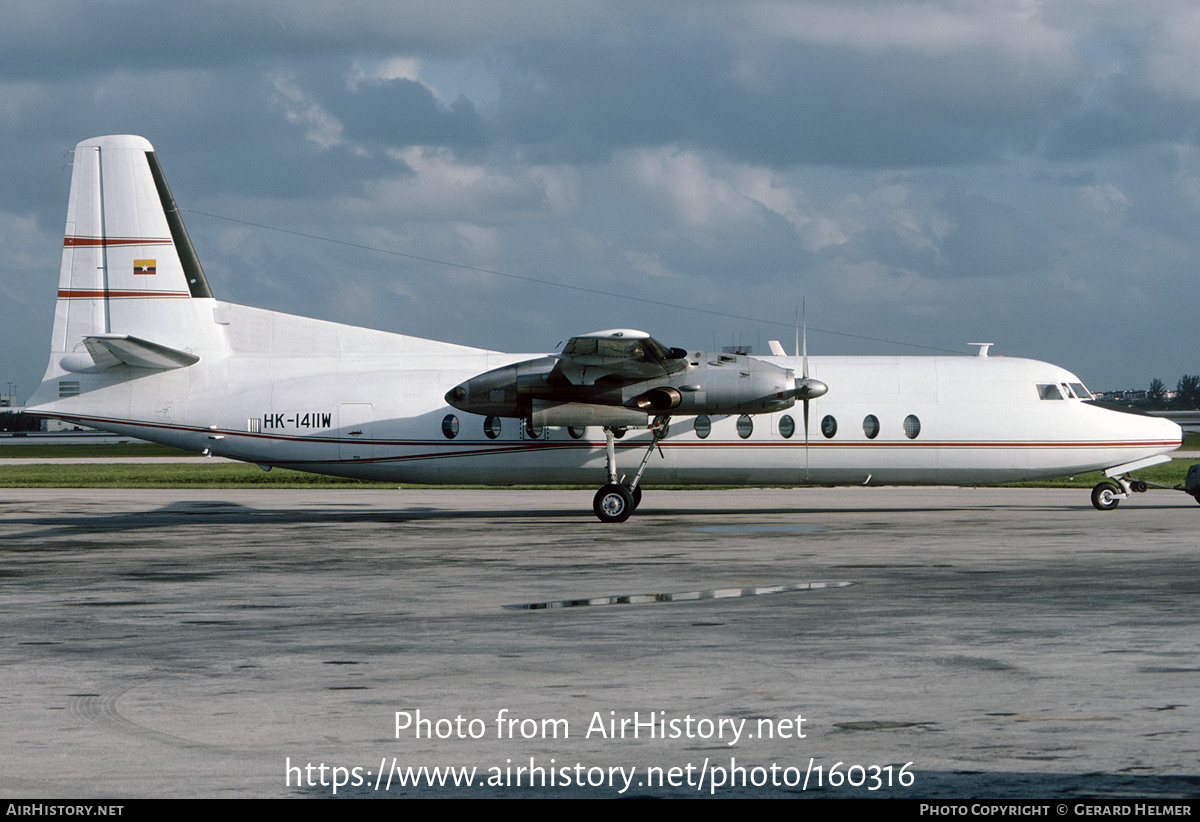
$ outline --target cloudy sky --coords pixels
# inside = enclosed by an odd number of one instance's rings
[[[812,354],[969,352],[966,342],[994,341],[994,353],[1047,359],[1076,371],[1094,390],[1138,385],[1200,371],[1195,335],[1200,239],[1200,8],[1192,1],[878,0],[671,2],[605,0],[165,2],[154,0],[0,0],[0,346],[0,384],[13,382],[23,400],[41,377],[48,343],[69,183],[69,152],[79,140],[107,133],[139,133],[153,142],[218,299],[513,352],[549,350],[572,334],[616,326],[646,329],[668,345],[695,347],[791,341],[798,306],[806,299]]]

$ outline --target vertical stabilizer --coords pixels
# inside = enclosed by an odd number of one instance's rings
[[[75,151],[52,345],[52,371],[58,359],[69,370],[77,370],[85,355],[85,339],[102,335],[128,335],[185,350],[197,345],[212,325],[211,292],[149,141],[133,135],[114,135],[82,141]]]

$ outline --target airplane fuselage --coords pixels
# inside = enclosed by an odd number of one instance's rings
[[[127,379],[113,381],[113,374],[63,373],[58,379],[71,387],[44,410],[90,426],[271,467],[279,466],[332,475],[408,483],[589,483],[605,472],[604,433],[598,426],[532,428],[522,420],[468,414],[448,406],[443,398],[451,387],[479,373],[538,355],[496,353],[215,302],[214,346],[225,350],[202,354],[204,366],[162,371],[126,368]],[[1179,428],[1170,422],[1106,410],[1071,396],[1080,379],[1056,366],[1023,358],[964,357],[810,357],[810,375],[836,387],[836,392],[810,401],[807,440],[801,404],[780,413],[673,418],[646,475],[652,484],[973,484],[1058,476],[1127,463],[1179,447]],[[651,435],[633,428],[617,442],[618,452],[645,449]],[[761,358],[798,370],[796,358]],[[257,350],[267,338],[277,350]]]

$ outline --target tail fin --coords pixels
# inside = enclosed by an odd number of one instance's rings
[[[182,353],[204,338],[212,323],[211,292],[150,143],[140,136],[116,135],[82,141],[75,150],[49,371],[79,371],[106,367],[99,352],[113,349],[115,343],[98,344],[97,339],[134,339],[137,351],[147,352],[147,346]],[[122,362],[152,367],[121,357]]]

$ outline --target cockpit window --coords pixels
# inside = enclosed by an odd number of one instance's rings
[[[1085,400],[1092,400],[1092,395],[1082,383],[1075,382],[1065,383],[1054,384],[1037,384],[1038,395],[1041,400],[1059,400],[1075,398]]]

